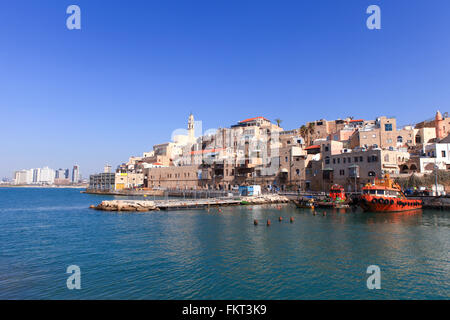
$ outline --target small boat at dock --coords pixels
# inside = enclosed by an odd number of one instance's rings
[[[313,209],[315,206],[315,202],[314,198],[306,198],[300,197],[297,199],[293,200],[294,204],[299,208],[309,208]]]

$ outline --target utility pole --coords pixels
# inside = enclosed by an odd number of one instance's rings
[[[435,196],[439,195],[438,194],[438,168],[436,160],[435,161],[435,167],[434,165],[435,169]]]
[[[291,184],[292,178],[292,163],[291,165],[292,161],[292,147],[290,147],[289,154],[289,186],[291,186],[292,182]]]

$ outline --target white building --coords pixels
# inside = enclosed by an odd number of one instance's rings
[[[31,184],[33,181],[33,169],[28,169],[30,170],[24,170],[16,171],[14,174],[14,184],[18,185],[27,184]]]
[[[38,182],[42,184],[52,184],[54,183],[55,175],[55,170],[49,168],[49,167],[45,167],[40,169],[40,177]]]
[[[433,171],[436,165],[439,170],[445,170],[450,168],[450,143],[434,143],[432,144],[424,145],[423,151],[426,156],[420,158],[420,172],[429,173]]]

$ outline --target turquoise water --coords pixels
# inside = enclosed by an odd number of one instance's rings
[[[217,209],[140,213],[119,213],[90,210],[88,206],[113,197],[82,194],[77,189],[30,189],[0,188],[0,299],[448,299],[450,278],[449,246],[450,242],[450,212],[426,211],[410,214],[377,214],[324,210],[317,210],[317,216],[307,209],[301,210],[289,205],[283,205],[280,211],[276,205],[246,207],[224,207],[220,213]],[[378,265],[381,269],[381,290],[369,290],[366,285],[368,265]],[[81,269],[81,290],[68,290],[66,268],[70,265],[78,265]],[[267,218],[273,220],[270,227],[264,226]],[[252,224],[255,218],[261,222],[257,227]],[[296,221],[292,224],[288,221],[292,215]],[[278,223],[279,215],[285,219]]]

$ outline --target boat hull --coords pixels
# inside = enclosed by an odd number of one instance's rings
[[[365,211],[376,212],[401,212],[405,211],[418,210],[422,209],[422,200],[411,200],[404,198],[377,197],[365,195],[363,195],[360,200],[360,204],[361,208]]]

